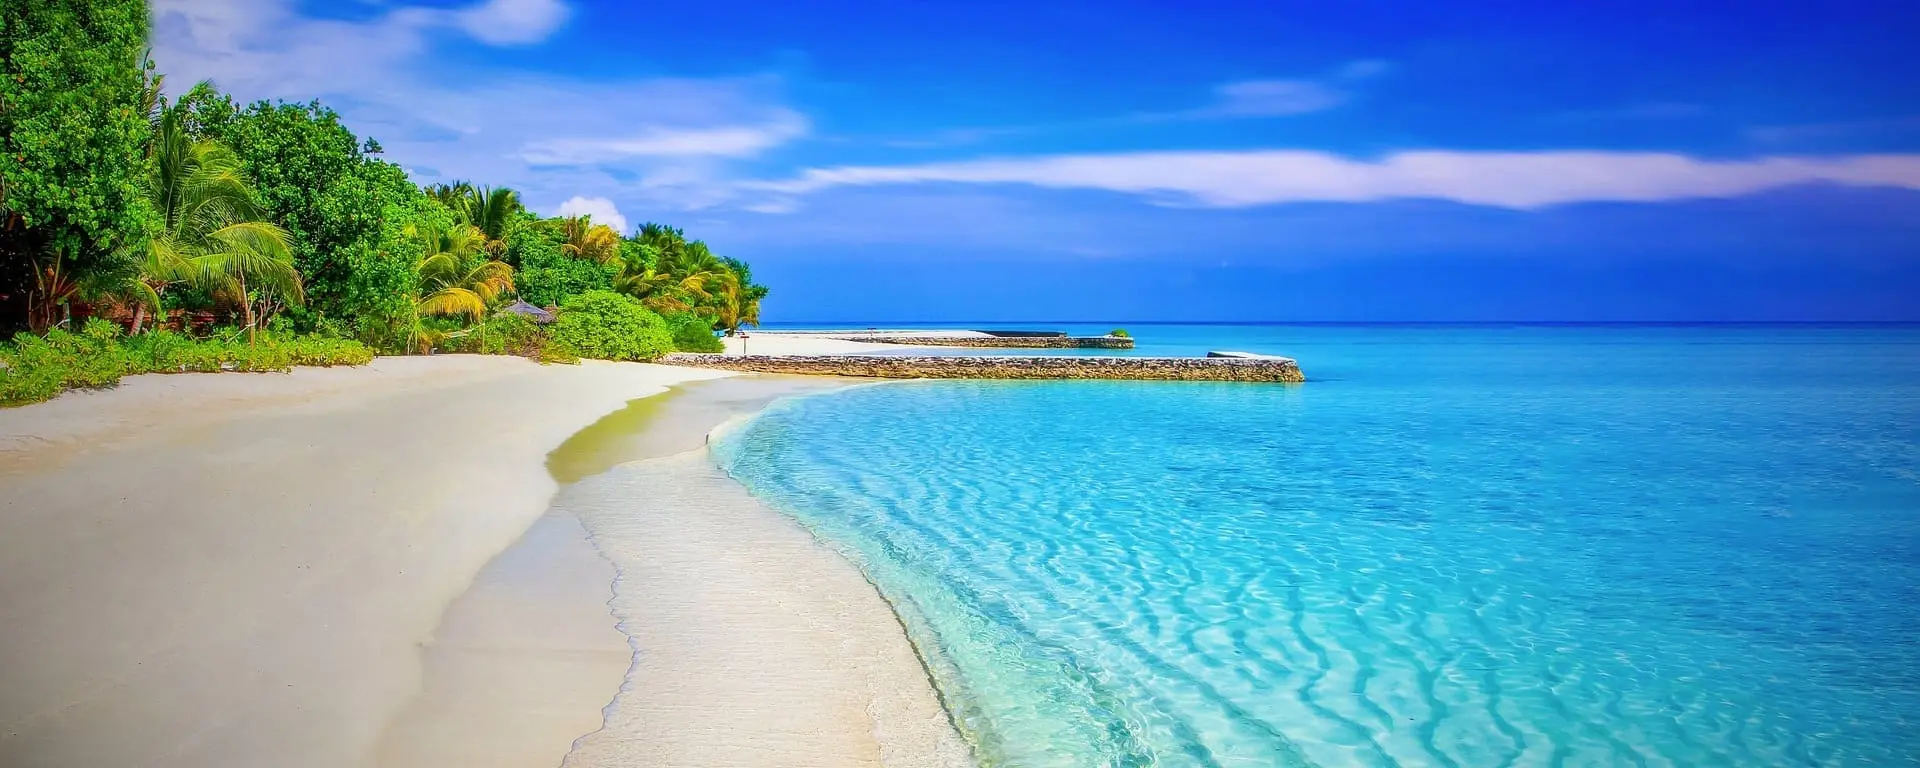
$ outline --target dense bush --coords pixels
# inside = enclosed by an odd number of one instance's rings
[[[711,319],[691,312],[681,312],[665,316],[675,349],[682,352],[712,353],[723,352],[725,348],[723,342],[715,336]]]
[[[60,317],[58,306],[74,287],[66,279],[43,283],[51,259],[63,276],[107,285],[132,274],[136,263],[130,256],[143,247],[155,214],[146,199],[146,157],[151,127],[140,109],[144,87],[142,52],[148,44],[149,10],[142,0],[10,0],[0,3],[0,328],[45,328]]]
[[[443,347],[447,352],[498,355],[514,355],[539,360],[547,359],[545,353],[550,344],[548,333],[531,319],[517,314],[501,313],[459,335],[450,335],[445,341]]]
[[[564,237],[554,226],[528,225],[521,227],[509,236],[508,261],[516,267],[516,287],[520,298],[534,305],[545,307],[557,305],[567,297],[593,290],[611,290],[613,277],[619,272],[619,265],[604,264],[573,256],[563,250]]]
[[[0,405],[15,406],[50,399],[65,389],[111,387],[127,374],[236,371],[283,371],[295,366],[362,365],[373,359],[372,351],[355,341],[312,336],[298,337],[280,332],[262,332],[251,346],[239,332],[208,339],[193,339],[164,329],[122,339],[119,326],[94,318],[78,334],[55,328],[44,337],[26,333],[18,334],[11,343],[0,344]]]
[[[1122,338],[1130,338],[1130,333],[1124,329],[1116,328],[1109,332],[1110,336]]]
[[[570,297],[561,305],[558,321],[553,325],[552,340],[566,350],[584,358],[637,361],[653,360],[674,350],[673,341],[665,320],[633,298],[608,291],[595,290]]]

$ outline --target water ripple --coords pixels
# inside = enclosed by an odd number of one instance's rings
[[[781,404],[718,445],[718,461],[751,489],[848,551],[900,611],[961,725],[989,766],[1550,765],[1889,765],[1920,761],[1920,492],[1920,361],[1919,336],[1884,345],[1795,346],[1788,362],[1764,342],[1673,349],[1648,341],[1610,345],[1603,366],[1580,346],[1553,339],[1449,348],[1482,370],[1477,378],[1434,367],[1460,363],[1383,343],[1333,381],[1299,388],[1229,385],[947,382],[863,388]],[[1807,365],[1805,375],[1781,376],[1781,365]],[[1822,380],[1834,369],[1877,373]]]

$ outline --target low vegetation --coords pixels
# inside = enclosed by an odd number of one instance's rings
[[[1131,338],[1130,334],[1126,329],[1116,328],[1109,332],[1109,336],[1124,338]]]
[[[609,291],[595,290],[571,297],[561,304],[559,318],[552,329],[552,342],[564,350],[585,358],[624,361],[642,361],[655,359],[674,350],[674,342],[666,321],[634,298]]]
[[[722,341],[714,335],[712,324],[705,317],[687,312],[668,314],[666,318],[675,350],[683,352],[716,353],[724,351],[725,347]]]
[[[43,336],[22,332],[9,344],[0,344],[0,405],[14,406],[48,399],[66,389],[111,387],[128,374],[239,371],[285,371],[294,366],[362,365],[373,359],[373,351],[357,341],[262,331],[250,342],[242,330],[229,328],[198,339],[163,329],[127,337],[116,324],[96,318],[88,321],[79,334],[56,328]]]
[[[150,11],[145,0],[46,0],[0,6],[0,126],[0,331],[6,405],[45,399],[65,388],[109,386],[122,375],[152,371],[280,370],[289,365],[364,362],[371,354],[506,353],[551,362],[583,357],[648,361],[673,350],[719,351],[717,334],[756,325],[766,292],[741,260],[723,257],[677,228],[651,222],[625,234],[585,217],[543,217],[526,208],[512,189],[453,182],[421,188],[370,139],[357,136],[319,102],[239,104],[206,81],[173,95],[146,57]],[[557,311],[559,321],[545,326],[502,310],[518,301]]]

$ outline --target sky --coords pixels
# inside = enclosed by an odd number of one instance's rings
[[[681,226],[723,254],[747,260],[773,292],[763,307],[767,321],[1920,321],[1920,45],[1920,8],[1909,0],[1504,2],[1113,0],[1034,2],[807,2],[547,0],[154,0],[153,56],[175,89],[204,78],[243,99],[322,100],[423,184],[459,180],[514,187],[541,214],[587,214],[624,231],[650,220]]]

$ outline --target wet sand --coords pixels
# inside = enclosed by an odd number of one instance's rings
[[[612,563],[595,548],[571,506],[562,503],[547,511],[520,540],[484,567],[470,588],[453,602],[424,651],[425,685],[386,729],[379,748],[378,765],[396,767],[559,766],[578,738],[601,729],[604,710],[620,690],[636,655],[628,636],[618,629],[609,606],[617,573]],[[546,467],[556,481],[568,485],[629,462],[700,451],[711,428],[750,415],[781,396],[834,389],[844,384],[831,379],[792,377],[744,377],[689,383],[632,403],[571,436],[547,457]],[[614,502],[617,509],[638,514],[649,512],[648,506]],[[655,492],[642,488],[635,498],[650,498]]]
[[[565,489],[559,506],[580,516],[595,544],[619,571],[611,607],[635,649],[633,666],[607,712],[605,727],[581,739],[564,764],[578,767],[620,765],[678,767],[888,766],[894,768],[958,768],[971,765],[971,755],[936,698],[930,679],[891,609],[858,569],[787,516],[765,507],[715,465],[703,450],[620,466]]]

